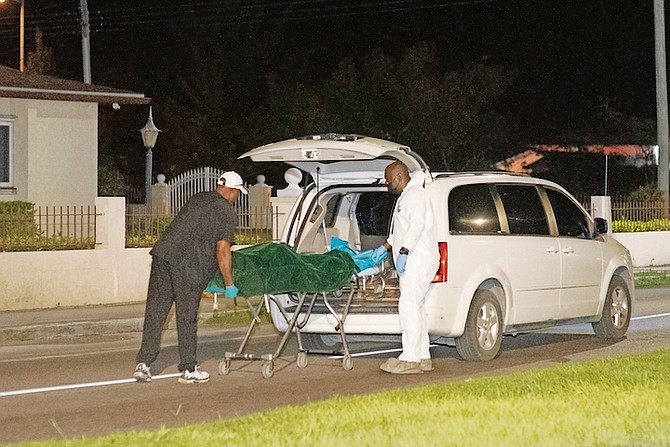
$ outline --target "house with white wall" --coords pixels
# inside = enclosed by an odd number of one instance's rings
[[[41,252],[0,252],[0,311],[7,310],[139,301],[145,297],[150,265],[149,249],[124,249],[125,200],[121,197],[97,197],[98,147],[98,111],[100,105],[146,105],[151,101],[144,94],[47,76],[33,75],[0,65],[0,201],[24,201],[47,207],[61,205],[95,206],[97,210],[96,249]]]
[[[97,194],[98,146],[98,105],[114,104],[137,105],[149,104],[150,100],[144,94],[47,76],[29,74],[0,65],[0,201],[26,201],[45,206],[67,204],[94,205]]]

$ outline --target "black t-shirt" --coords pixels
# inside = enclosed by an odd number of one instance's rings
[[[237,216],[232,205],[215,191],[196,194],[186,203],[152,249],[150,254],[164,260],[173,266],[179,268],[186,277],[185,279],[201,285],[203,289],[217,270],[216,245],[219,240],[225,240],[233,244],[237,223]]]

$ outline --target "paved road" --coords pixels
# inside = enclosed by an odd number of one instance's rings
[[[276,364],[274,376],[270,379],[262,378],[260,362],[235,361],[228,376],[217,375],[218,361],[226,351],[236,351],[243,331],[212,328],[200,331],[200,356],[203,360],[203,368],[214,375],[209,384],[187,386],[178,384],[175,377],[177,358],[173,331],[166,332],[163,343],[165,347],[156,365],[161,376],[151,384],[134,383],[130,378],[139,341],[139,334],[116,336],[76,338],[49,344],[26,343],[0,347],[0,444],[32,440],[104,435],[115,432],[179,426],[257,412],[284,405],[300,405],[338,395],[352,395],[397,388],[550,366],[565,362],[645,351],[661,347],[670,347],[670,289],[647,289],[639,291],[632,324],[626,339],[616,342],[596,339],[588,325],[564,327],[550,331],[504,338],[502,356],[490,362],[465,362],[458,359],[454,348],[442,346],[433,349],[435,372],[411,376],[391,376],[377,369],[382,359],[395,354],[386,353],[354,358],[354,370],[344,371],[339,360],[310,355],[308,368],[299,369],[294,361],[295,345],[290,343]],[[262,327],[250,348],[253,353],[273,352],[279,339],[268,327]],[[354,349],[368,349],[370,345],[357,345]],[[375,345],[375,349],[395,347]]]

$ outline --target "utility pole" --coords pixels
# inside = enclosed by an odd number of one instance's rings
[[[21,0],[20,3],[20,71],[23,72],[25,71],[25,0]]]
[[[90,52],[90,36],[89,13],[87,4],[87,0],[80,0],[81,23],[82,33],[82,49],[83,73],[84,83],[91,84]]]
[[[667,79],[666,68],[665,37],[664,8],[664,0],[654,0],[654,17],[655,51],[656,87],[657,117],[657,143],[659,148],[658,159],[657,183],[659,188],[663,194],[667,212],[669,201],[669,155],[668,146],[669,142],[668,113]]]

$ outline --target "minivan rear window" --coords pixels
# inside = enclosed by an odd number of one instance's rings
[[[493,197],[487,184],[472,184],[455,187],[450,193],[448,198],[449,230],[451,234],[495,234],[500,233],[501,228]]]

